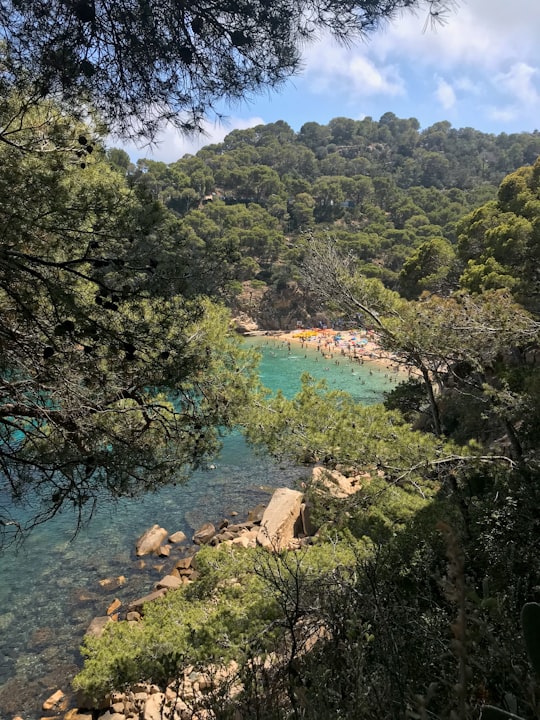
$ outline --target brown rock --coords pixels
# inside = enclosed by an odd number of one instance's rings
[[[106,625],[110,622],[112,622],[111,616],[101,616],[99,617],[95,617],[91,622],[86,631],[86,635],[98,637],[102,635]]]
[[[167,575],[156,583],[156,590],[165,589],[169,590],[176,589],[182,585],[182,582],[180,578],[171,575]]]
[[[65,710],[67,707],[67,699],[63,691],[59,689],[48,698],[43,704],[42,709],[46,711],[53,710]]]
[[[266,509],[266,504],[259,504],[248,513],[248,522],[261,523],[264,513]]]
[[[214,545],[218,545],[223,542],[230,540],[237,536],[234,533],[225,531],[226,532],[219,533],[213,536],[208,544]]]
[[[315,534],[316,530],[312,520],[311,515],[310,506],[305,503],[302,503],[300,511],[301,520],[302,524],[303,534],[307,536],[311,536]]]
[[[127,621],[132,621],[137,622],[141,620],[142,616],[138,612],[134,611],[131,611],[127,613],[126,618]]]
[[[171,545],[167,544],[160,547],[158,551],[159,556],[164,557],[169,557],[170,555],[171,549]]]
[[[274,493],[265,511],[261,522],[261,526],[257,536],[257,543],[263,546],[277,551],[285,549],[294,537],[294,528],[300,516],[300,509],[303,499],[303,493],[287,488],[278,488]]]
[[[166,700],[166,694],[159,692],[148,696],[144,706],[144,714],[143,716],[144,720],[162,720],[162,713]]]
[[[162,589],[152,592],[147,595],[133,601],[128,605],[128,610],[130,611],[142,609],[145,603],[153,601],[161,597],[166,593],[166,589]]]
[[[315,466],[312,472],[312,482],[314,487],[319,488],[327,492],[334,497],[342,499],[354,494],[362,488],[362,483],[366,483],[366,475],[358,475],[348,477],[336,470],[329,470],[321,466]]]
[[[215,526],[211,523],[204,523],[194,534],[193,538],[193,542],[198,545],[207,544],[212,538],[216,534],[216,530]]]
[[[109,606],[106,611],[107,615],[111,615],[114,613],[121,607],[122,603],[118,598],[115,598],[111,604]]]
[[[117,577],[111,577],[103,579],[98,582],[101,587],[112,589],[123,586],[126,582],[126,577],[122,575]]]
[[[181,531],[177,531],[168,537],[168,541],[171,543],[175,544],[179,544],[187,541],[187,536]]]
[[[175,567],[178,569],[188,569],[191,567],[192,563],[192,556],[190,556],[181,559],[177,561]]]
[[[136,553],[138,557],[157,551],[169,534],[168,531],[156,524],[144,532],[142,536],[137,540],[136,547]]]
[[[64,720],[92,720],[93,716],[92,714],[76,708],[68,711],[64,716]]]

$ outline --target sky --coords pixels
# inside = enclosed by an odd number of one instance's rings
[[[144,157],[171,163],[188,153],[194,154],[205,144],[220,142],[232,130],[284,120],[296,131],[311,120],[325,125],[334,117],[361,119],[367,116],[377,120],[388,110],[401,118],[417,117],[422,129],[442,120],[448,120],[454,128],[469,127],[493,134],[540,130],[540,0],[457,0],[457,8],[449,15],[444,25],[426,27],[426,12],[405,13],[372,34],[346,48],[327,36],[304,48],[302,71],[277,91],[267,91],[239,105],[223,109],[228,118],[220,123],[210,120],[205,124],[206,136],[196,138],[182,137],[171,127],[166,127],[154,147],[139,147],[129,144],[112,143],[125,148],[133,160]]]

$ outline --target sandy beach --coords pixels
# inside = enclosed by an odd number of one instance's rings
[[[382,350],[373,331],[358,330],[313,329],[299,329],[289,332],[271,334],[275,340],[290,347],[299,346],[320,352],[322,357],[329,360],[338,361],[342,358],[350,362],[361,364],[373,364],[379,370],[384,370],[404,376],[409,375],[409,370],[397,362],[393,356]]]

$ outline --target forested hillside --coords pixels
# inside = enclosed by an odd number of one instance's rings
[[[208,146],[169,165],[142,159],[133,167],[124,151],[109,150],[108,158],[136,184],[142,184],[178,217],[178,230],[200,262],[213,265],[216,290],[233,305],[243,283],[256,281],[251,290],[267,287],[276,290],[297,279],[296,267],[301,253],[298,240],[308,233],[318,235],[330,234],[339,246],[354,253],[365,276],[380,278],[387,287],[414,298],[423,290],[440,290],[442,279],[451,285],[457,280],[458,222],[467,212],[496,197],[497,187],[507,173],[535,160],[540,152],[540,134],[489,135],[470,128],[455,129],[447,122],[440,122],[421,131],[417,119],[401,119],[389,112],[378,120],[335,118],[326,126],[308,122],[296,134],[284,121],[230,133],[221,144]],[[260,319],[278,325],[280,320],[266,312]]]

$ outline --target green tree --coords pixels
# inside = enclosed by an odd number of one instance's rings
[[[455,253],[450,243],[441,238],[434,238],[421,244],[418,248],[404,263],[399,278],[400,290],[404,297],[411,299],[418,298],[425,290],[441,294],[443,290],[451,287],[452,279],[451,274],[455,259]]]
[[[218,427],[226,428],[236,423],[249,391],[252,363],[226,334],[227,314],[197,294],[197,285],[189,275],[197,272],[196,262],[185,263],[176,222],[140,185],[129,189],[122,174],[111,167],[92,131],[50,101],[27,107],[17,95],[3,99],[0,109],[6,141],[1,141],[0,221],[3,235],[0,250],[0,387],[0,494],[29,508],[28,523],[3,504],[0,529],[9,535],[50,517],[65,506],[91,510],[98,498],[131,496],[186,477],[191,468],[204,463],[219,447]],[[201,284],[205,286],[204,271],[199,266]]]

